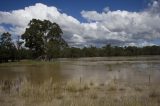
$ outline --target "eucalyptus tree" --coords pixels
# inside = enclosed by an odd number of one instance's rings
[[[29,25],[28,29],[27,27],[25,32],[22,36],[22,40],[23,38],[25,41],[25,46],[29,48],[29,49],[33,51],[34,55],[35,58],[40,57],[44,57],[42,56],[49,58],[57,57],[59,51],[64,48],[68,46],[68,45],[62,37],[63,32],[62,31],[60,27],[57,23],[53,23],[48,20],[44,20],[42,21],[38,19],[33,19],[29,22],[28,27]]]

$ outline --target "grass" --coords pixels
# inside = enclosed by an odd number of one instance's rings
[[[87,84],[81,83],[77,81],[78,82],[74,81],[70,81],[66,83],[68,84],[65,86],[65,89],[69,91],[70,92],[81,92],[89,89],[89,85]]]
[[[51,62],[49,61],[43,61],[29,60],[20,60],[22,61],[17,62],[19,61],[15,62],[11,62],[3,63],[0,63],[1,68],[3,66],[7,67],[8,66],[21,66],[26,65],[24,66],[31,65],[39,65],[44,64],[42,65],[47,64],[47,65],[50,64],[54,64],[54,65],[58,63],[58,61]]]
[[[160,96],[160,92],[157,90],[151,90],[149,93],[149,97],[152,98],[159,98]]]
[[[9,85],[1,83],[0,88],[0,104],[3,106],[14,106],[12,105],[21,106],[159,106],[160,104],[160,92],[158,88],[156,90],[154,89],[145,89],[147,88],[142,86],[134,87],[125,87],[127,86],[122,84],[118,85],[114,83],[114,81],[109,82],[111,83],[105,84],[99,84],[99,86],[95,86],[94,82],[81,82],[74,80],[65,82],[53,83],[52,79],[50,79],[42,84],[38,85],[33,84],[25,80],[19,83],[19,90],[13,89],[14,88],[14,84],[9,83],[11,87],[5,87]],[[10,91],[8,92],[5,91]]]
[[[143,89],[139,87],[135,87],[135,91],[142,92],[143,90]]]

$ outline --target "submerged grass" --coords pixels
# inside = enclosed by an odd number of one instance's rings
[[[0,64],[1,67],[6,66],[4,67],[11,66],[21,66],[26,65],[24,66],[31,65],[39,65],[44,64],[42,65],[48,64],[46,65],[51,64],[57,65],[56,64],[59,62],[55,60],[54,62],[47,61],[43,61],[29,60],[20,60],[22,61],[17,62],[19,61],[15,62],[1,63]]]

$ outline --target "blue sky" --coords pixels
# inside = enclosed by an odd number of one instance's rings
[[[0,33],[8,31],[16,38],[17,35],[23,34],[28,23],[32,18],[35,18],[43,20],[45,19],[49,20],[53,22],[57,22],[61,27],[64,33],[63,37],[64,37],[67,42],[72,46],[86,46],[90,45],[101,46],[107,44],[108,42],[114,45],[121,45],[142,46],[149,45],[160,44],[160,31],[159,33],[160,27],[159,28],[160,20],[160,0],[3,0],[0,4]]]
[[[63,12],[68,13],[66,14],[71,15],[76,18],[80,20],[81,21],[85,21],[81,16],[80,12],[83,10],[95,10],[99,12],[100,12],[104,9],[102,8],[109,7],[112,11],[116,10],[120,10],[135,11],[141,11],[145,8],[146,8],[149,2],[149,0],[2,0],[0,4],[0,10],[3,11],[9,11],[14,10],[21,9],[25,7],[27,7],[36,3],[41,3],[45,4],[49,6],[55,6]]]

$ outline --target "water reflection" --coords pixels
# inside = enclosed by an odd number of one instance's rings
[[[27,65],[23,64],[8,66],[0,66],[0,80],[11,80],[19,78],[24,78],[34,83],[40,83],[51,78],[56,82],[60,81],[73,80],[81,78],[84,81],[102,82],[105,83],[108,81],[113,80],[117,80],[122,82],[126,82],[132,84],[144,84],[149,83],[160,84],[160,59],[157,55],[153,57],[121,57],[93,58],[88,58],[68,59],[57,59],[54,63],[50,64],[33,64]]]

